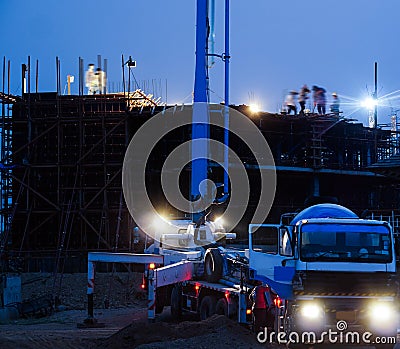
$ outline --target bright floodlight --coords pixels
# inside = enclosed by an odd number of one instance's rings
[[[375,99],[370,97],[370,98],[365,99],[362,103],[362,106],[370,110],[371,110],[376,106],[378,105],[378,101]]]
[[[378,324],[382,322],[386,322],[392,320],[394,316],[394,312],[391,306],[390,305],[383,302],[379,302],[381,303],[374,304],[372,307],[371,312],[371,318]]]
[[[306,318],[311,320],[312,319],[316,319],[322,316],[323,312],[320,306],[316,304],[311,303],[309,304],[304,304],[301,308],[301,315]]]
[[[222,220],[222,216],[218,217],[214,220],[215,223],[219,223],[221,225],[225,224],[224,223],[223,218]]]
[[[258,104],[252,103],[249,107],[251,112],[254,113],[258,113],[260,110],[260,108]]]

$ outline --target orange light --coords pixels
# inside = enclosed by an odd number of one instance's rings
[[[252,310],[250,309],[246,309],[246,315],[250,315],[252,312]]]
[[[195,289],[197,292],[200,288],[200,286],[199,285],[195,285]]]
[[[145,289],[145,284],[142,284],[141,287],[143,289]]]
[[[227,290],[225,293],[225,298],[228,299],[229,297],[229,293]]]
[[[149,269],[155,269],[155,263],[150,263],[149,265]]]
[[[274,300],[274,302],[275,306],[279,308],[280,306],[281,308],[282,303],[282,299],[280,297],[276,297]]]

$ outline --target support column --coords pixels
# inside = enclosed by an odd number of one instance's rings
[[[156,297],[155,286],[154,269],[150,268],[148,270],[148,318],[149,322],[154,322],[155,320],[155,309]]]
[[[95,268],[95,266],[93,262],[88,261],[88,281],[87,290],[88,310],[88,320],[94,318],[94,310],[93,312],[94,306],[93,298],[94,290]]]

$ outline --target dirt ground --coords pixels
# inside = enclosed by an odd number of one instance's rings
[[[140,289],[141,275],[132,273],[96,274],[95,299],[95,308],[94,317],[105,326],[101,328],[79,329],[76,324],[81,323],[87,317],[86,286],[86,274],[64,274],[59,294],[62,304],[58,311],[49,316],[39,318],[33,317],[17,320],[4,325],[0,325],[0,349],[48,349],[52,348],[83,349],[159,348],[185,348],[189,347],[204,348],[219,348],[223,349],[234,348],[240,349],[278,347],[259,344],[251,332],[237,323],[222,316],[214,316],[204,321],[194,321],[193,316],[184,318],[184,322],[176,323],[170,318],[168,306],[154,323],[148,323],[147,318],[146,302]],[[23,299],[30,299],[48,294],[54,289],[54,279],[51,275],[35,274],[26,274],[22,276],[23,286]]]
[[[97,348],[117,349],[122,348],[183,348],[217,348],[226,349],[236,348],[240,349],[251,348],[263,348],[274,347],[260,344],[249,330],[221,315],[215,315],[208,319],[203,321],[184,321],[180,323],[173,323],[166,321],[151,323],[145,323],[135,322],[108,338],[104,340],[100,340]]]
[[[183,321],[179,323],[172,321],[169,306],[159,315],[154,323],[149,323],[147,319],[147,302],[141,289],[142,275],[137,273],[111,273],[97,274],[95,279],[94,316],[103,327],[82,329],[77,326],[87,318],[86,274],[64,274],[60,285],[58,277],[55,284],[52,274],[22,274],[23,289],[22,296],[24,300],[58,293],[62,304],[50,315],[44,317],[28,316],[0,326],[0,349],[123,349],[127,348],[156,349],[166,348],[183,349],[190,347],[203,349],[214,348],[222,349],[277,348],[286,348],[275,344],[260,344],[248,329],[223,316],[215,315],[204,321],[197,321],[194,316],[184,316]]]
[[[22,283],[22,299],[25,300],[47,295],[48,296],[58,295],[64,308],[68,310],[75,309],[87,309],[87,274],[81,273],[57,275],[56,280],[53,274],[35,273],[26,273],[21,275]],[[95,280],[95,288],[94,307],[99,309],[107,307],[114,308],[134,306],[138,300],[143,299],[144,294],[141,290],[140,286],[142,282],[142,274],[133,272],[131,273],[113,273],[96,273]]]

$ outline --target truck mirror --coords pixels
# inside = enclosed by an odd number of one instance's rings
[[[279,230],[279,236],[280,236],[279,240],[280,246],[280,250],[279,248],[280,255],[285,256],[292,257],[293,255],[293,251],[291,237],[287,228],[282,226]]]

